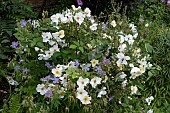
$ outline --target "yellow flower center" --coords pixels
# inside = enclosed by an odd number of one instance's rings
[[[55,52],[56,52],[56,49],[52,50]]]
[[[91,63],[95,65],[96,63],[96,61],[94,61]]]
[[[77,20],[79,20],[80,19],[77,15]]]
[[[60,37],[62,34],[61,30],[58,34]]]
[[[59,73],[58,69],[57,71],[56,69],[55,74],[57,74],[58,76]]]
[[[52,52],[48,52],[49,56],[51,53]]]
[[[83,84],[84,84],[84,81],[80,82]]]
[[[137,74],[141,74],[141,72],[139,71],[137,72],[135,73]]]
[[[98,81],[94,80],[94,84],[95,83]]]
[[[64,91],[61,91],[60,94],[63,95],[64,93]]]
[[[42,87],[41,90],[44,90],[44,87]]]
[[[88,97],[86,96],[82,99],[86,102],[88,101]]]

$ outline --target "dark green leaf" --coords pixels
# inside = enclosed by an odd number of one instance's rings
[[[83,54],[84,52],[84,48],[83,47],[79,47],[79,49]]]

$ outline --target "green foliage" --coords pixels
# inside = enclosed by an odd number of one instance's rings
[[[56,4],[55,7],[47,9],[47,11],[48,11],[50,16],[56,13],[61,12],[67,8],[70,8],[72,4],[73,6],[74,2],[71,0],[58,0],[57,2],[57,6]]]
[[[55,23],[56,19],[55,17],[53,21],[54,14],[51,18],[47,18],[46,15],[41,19],[37,20],[38,27],[36,27],[32,24],[28,23],[27,26],[22,26],[18,25],[17,32],[14,34],[17,38],[20,44],[16,49],[18,52],[13,59],[9,64],[9,68],[12,69],[16,66],[20,66],[20,69],[16,70],[16,68],[12,74],[14,79],[19,82],[18,88],[15,88],[15,92],[32,97],[32,102],[39,105],[37,109],[34,106],[34,104],[29,105],[26,103],[24,103],[24,107],[25,111],[28,111],[30,106],[31,111],[38,111],[42,105],[44,109],[53,112],[53,109],[57,110],[61,112],[70,111],[75,111],[75,109],[79,109],[83,112],[106,112],[110,109],[104,109],[107,105],[114,106],[108,102],[109,96],[114,96],[113,102],[114,101],[118,102],[121,98],[122,99],[130,93],[130,85],[137,84],[141,91],[142,89],[142,85],[140,80],[131,80],[130,78],[131,74],[130,73],[131,67],[126,65],[117,63],[118,58],[117,54],[120,53],[122,47],[120,46],[123,42],[127,45],[127,49],[122,50],[128,58],[133,57],[130,62],[133,62],[135,66],[138,66],[137,60],[142,59],[145,55],[145,48],[142,49],[141,56],[137,58],[134,54],[136,49],[141,47],[137,44],[141,38],[137,38],[137,31],[134,24],[129,24],[125,18],[121,19],[119,14],[115,15],[110,15],[108,19],[108,24],[105,30],[102,27],[103,23],[98,22],[98,18],[94,17],[94,19],[89,19],[87,15],[82,16],[83,18],[83,22],[81,25],[79,20],[76,20],[76,16],[73,16],[74,21],[69,21],[65,22],[63,17],[67,12],[63,12],[63,14],[60,14],[60,18],[59,23]],[[77,88],[77,80],[82,77],[86,78],[89,80],[99,76],[102,81],[101,85],[95,89],[92,84],[87,86],[84,90],[89,90],[89,94],[92,98],[92,101],[90,105],[84,105],[78,100],[76,96]],[[62,79],[59,77],[54,75],[53,71],[56,65],[61,67],[63,72],[60,72],[66,81],[68,81],[68,85],[63,85],[59,83],[53,83],[50,79],[44,80],[46,77],[57,77],[58,79]],[[38,89],[36,93],[36,88],[45,84],[45,86],[50,88],[49,85],[53,85],[52,90],[53,95],[48,98],[43,96],[44,94],[39,95]],[[125,72],[128,76],[129,83],[127,88],[122,88],[121,83],[126,79],[120,79],[119,75]],[[103,86],[107,89],[107,95],[102,98],[96,97]],[[134,38],[133,43],[123,41],[122,43],[119,35]],[[71,9],[73,15],[80,14],[86,14],[83,10],[74,8]],[[129,111],[123,109],[127,107],[129,102],[126,97],[125,99],[125,103],[122,103],[122,107],[122,111]],[[44,65],[46,60],[52,64],[47,69]],[[78,60],[80,64],[76,69],[74,60]],[[84,69],[87,64],[90,71],[85,71]],[[136,96],[141,96],[141,92],[139,90]],[[30,71],[23,72],[26,67]],[[115,17],[117,20],[115,24],[113,20]],[[113,110],[119,111],[116,106]],[[150,46],[146,46],[150,52]],[[18,62],[24,58],[24,62]],[[49,109],[46,106],[46,102],[48,103]],[[56,50],[51,50],[54,46]],[[54,42],[54,44],[50,44],[50,42]],[[123,30],[123,33],[119,32]],[[49,35],[50,39],[47,39]],[[93,53],[96,56],[92,56]],[[66,10],[69,12],[71,10]],[[23,50],[26,48],[26,51]],[[58,25],[56,28],[56,24]],[[59,51],[57,50],[59,47]],[[45,78],[39,79],[43,77]]]
[[[130,21],[135,21],[135,24],[138,25],[137,29],[139,34],[136,40],[135,47],[131,50],[126,50],[126,55],[130,55],[132,57],[133,50],[140,47],[142,56],[139,58],[144,57],[145,51],[151,56],[151,63],[153,67],[146,71],[146,73],[134,80],[130,79],[130,67],[126,66],[124,72],[127,74],[128,82],[127,88],[122,88],[121,83],[126,79],[120,79],[119,76],[124,68],[120,66],[116,66],[117,57],[119,42],[119,37],[116,31],[126,31],[127,34],[130,33],[129,27],[125,15],[117,14],[122,10],[115,8],[112,14],[108,16],[108,20],[109,24],[114,18],[117,23],[116,29],[108,24],[106,30],[100,29],[94,32],[90,31],[89,27],[91,23],[82,24],[81,26],[74,22],[69,25],[59,23],[59,29],[54,27],[54,22],[52,25],[50,18],[44,18],[37,21],[39,25],[38,27],[28,24],[24,27],[18,25],[16,36],[21,45],[15,49],[19,52],[17,53],[7,67],[13,71],[9,72],[15,80],[19,82],[19,86],[13,91],[8,104],[4,104],[3,113],[19,113],[23,111],[27,113],[52,113],[59,112],[63,113],[70,112],[88,113],[91,112],[102,113],[106,112],[127,113],[142,113],[146,112],[150,109],[154,109],[154,113],[170,113],[170,95],[169,91],[170,89],[169,85],[170,71],[170,30],[167,26],[166,22],[169,22],[169,16],[167,12],[169,9],[164,9],[164,4],[158,3],[158,1],[149,1],[149,0],[144,3],[139,5],[137,12],[129,14],[128,19],[131,15]],[[90,62],[93,53],[97,54],[93,59],[99,59],[99,64],[109,77],[107,82],[103,84],[107,87],[107,95],[100,99],[95,96],[103,85],[98,86],[100,88],[92,89],[90,85],[88,86],[91,97],[95,97],[90,105],[83,105],[76,97],[76,81],[80,76],[91,79],[95,76],[100,76],[91,66],[90,72],[86,72],[83,70],[84,64]],[[47,86],[52,83],[39,79],[48,75],[51,77],[51,71],[54,67],[54,65],[58,64],[70,66],[72,64],[66,65],[71,61],[78,59],[79,63],[84,63],[77,69],[71,68],[62,73],[72,75],[68,78],[70,82],[66,89],[64,94],[65,98],[60,98],[60,93],[55,94],[49,98],[43,96],[36,92],[37,84],[43,83]],[[38,53],[42,53],[50,48],[50,46],[47,42],[43,42],[42,35],[43,32],[49,32],[53,33],[61,29],[65,30],[65,37],[67,45],[62,48],[60,44],[60,52],[55,52],[52,57],[47,60],[45,60],[51,63],[50,67],[45,67],[45,61],[41,60],[38,60]],[[130,86],[135,84],[138,88],[136,95],[130,95]],[[110,65],[101,63],[106,56],[109,58],[113,58]],[[149,107],[145,99],[151,95],[155,98]],[[61,88],[60,84],[55,84],[55,93]],[[2,45],[9,42],[4,38],[0,41]],[[132,58],[131,61],[135,66],[138,66],[137,61]],[[41,48],[45,51],[35,51],[35,47]],[[15,66],[20,66],[19,70],[13,70]],[[61,10],[67,3],[64,0]],[[106,33],[106,36],[99,34],[101,33]],[[108,52],[108,46],[112,47]],[[28,72],[24,72],[25,68],[27,68]],[[100,28],[104,24],[99,24]],[[24,63],[19,61],[24,59]],[[2,54],[6,53],[3,49]],[[54,14],[53,11],[48,14]],[[103,17],[95,18],[97,20]],[[103,75],[101,78],[106,79]],[[126,48],[130,48],[129,44]],[[0,70],[5,75],[6,73]],[[54,9],[57,13],[59,11]],[[143,20],[139,22],[142,17]]]
[[[32,10],[33,6],[29,4],[25,4],[27,3],[23,0],[1,0],[0,3],[0,16],[1,14],[0,19],[0,33],[6,33],[11,37],[15,30],[16,24],[16,20],[19,20],[27,18],[27,19],[31,18],[35,18],[37,17],[37,13]]]
[[[154,94],[157,99],[156,98],[155,106],[159,107],[164,106],[167,108],[167,107],[166,106],[170,107],[170,92],[169,94],[170,86],[169,82],[170,74],[170,48],[170,29],[165,27],[163,29],[159,29],[159,30],[163,30],[156,35],[155,36],[155,41],[154,39],[152,45],[154,49],[152,56],[152,62],[162,68],[157,70],[153,71],[153,75],[150,78],[148,82],[147,80],[146,87],[146,93],[148,92],[152,92],[152,94]],[[170,112],[170,111],[168,108],[166,111],[166,113]]]
[[[11,45],[10,42],[10,37],[11,36],[7,35],[7,33],[1,33],[0,36],[0,63],[7,61],[12,58],[11,57],[10,54],[11,56],[11,52],[13,52],[13,51],[10,46]]]
[[[169,10],[170,12],[170,7],[166,6],[166,4],[161,2],[160,0],[144,0],[143,3],[139,4],[137,7],[136,11],[134,12],[128,11],[128,18],[132,21],[136,23],[136,24],[141,23],[144,21],[152,22],[155,23],[168,25],[170,22],[170,17]]]
[[[22,113],[21,108],[22,107],[20,101],[21,103],[21,95],[19,94],[15,94],[14,96],[13,94],[9,102],[9,107],[7,103],[5,104],[3,108],[3,112],[1,113]]]
[[[23,18],[34,18],[36,17],[36,13],[32,11],[32,6],[29,4],[25,4],[27,3],[23,0],[1,0],[0,6],[1,18],[4,19],[8,19],[17,20]]]
[[[170,92],[169,94],[170,86],[169,81],[168,81],[170,77],[170,57],[170,49],[169,43],[170,45],[170,41],[169,18],[170,16],[168,12],[170,8],[165,6],[165,4],[157,1],[147,1],[143,4],[141,4],[138,8],[138,12],[134,14],[137,17],[132,18],[132,20],[137,19],[135,20],[138,26],[138,29],[143,32],[139,32],[139,33],[143,39],[146,39],[145,43],[145,47],[150,55],[152,59],[151,58],[151,63],[154,64],[154,68],[148,72],[146,79],[145,77],[146,81],[144,87],[143,94],[147,96],[150,92],[155,98],[155,100],[153,108],[156,108],[155,112],[158,113],[162,112],[169,113],[170,111],[168,108],[170,107],[170,102],[169,104],[170,98]]]
[[[36,18],[36,12],[33,12],[32,7],[31,5],[27,4],[26,4],[24,0],[0,0],[0,33],[0,62],[6,62],[10,60],[13,55],[13,50],[10,46],[12,41],[13,40],[15,39],[13,35],[13,34],[15,31],[16,24],[16,20],[20,20],[26,18]]]

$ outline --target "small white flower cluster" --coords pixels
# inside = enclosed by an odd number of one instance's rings
[[[117,65],[120,69],[121,71],[123,66],[123,65],[127,65],[128,64],[127,60],[128,62],[131,58],[129,57],[131,56],[125,55],[128,49],[132,49],[130,48],[132,47],[134,42],[138,35],[136,28],[134,27],[137,27],[133,25],[135,24],[131,24],[130,23],[129,28],[131,28],[131,30],[132,34],[128,34],[128,35],[124,33],[121,31],[122,32],[117,32],[118,36],[120,37],[119,40],[120,46],[119,44],[118,51],[121,52],[117,54],[117,57],[118,59],[116,63]]]
[[[96,23],[95,22],[91,15],[91,12],[89,8],[85,8],[83,12],[81,8],[81,7],[76,8],[73,4],[72,6],[72,10],[68,9],[64,12],[63,13],[59,13],[55,14],[50,17],[51,21],[51,24],[58,29],[58,31],[53,33],[49,32],[42,32],[42,35],[43,43],[46,43],[47,46],[47,44],[51,47],[47,50],[44,50],[38,47],[33,48],[37,51],[41,53],[37,55],[40,57],[37,59],[42,60],[47,60],[52,57],[55,52],[60,52],[60,50],[59,46],[64,47],[69,44],[66,44],[64,38],[66,34],[65,34],[64,30],[60,29],[62,30],[59,29],[61,24],[64,24],[76,21],[80,26],[83,23],[85,26],[86,24],[84,20],[90,21],[91,22],[91,26],[90,24],[89,29],[93,31],[97,30],[97,28],[98,24]],[[38,25],[33,25],[36,26]]]
[[[145,99],[149,106],[151,104],[151,100],[152,101],[155,99],[153,98],[155,97],[151,96]]]
[[[60,31],[53,33],[47,32],[43,32],[42,35],[43,41],[44,43],[48,43],[51,47],[50,46],[49,50],[44,50],[37,47],[34,48],[36,52],[37,51],[42,52],[41,54],[38,54],[39,58],[37,59],[42,60],[47,60],[56,52],[60,52],[60,50],[59,45],[63,46],[65,44],[65,40],[61,39],[65,36],[64,31],[65,30],[60,30]],[[46,54],[43,54],[44,53]]]
[[[90,104],[91,102],[90,103],[91,98],[88,94],[88,92],[83,88],[89,84],[90,83],[92,87],[92,88],[96,88],[97,86],[97,85],[101,84],[102,78],[96,76],[90,80],[87,78],[82,78],[82,77],[81,75],[77,81],[78,89],[77,87],[77,92],[76,96],[77,94],[76,98],[78,98],[82,103],[83,104]],[[97,98],[98,96],[99,98],[103,95],[106,95],[106,90],[105,92],[106,88],[107,87],[103,87],[98,94]]]
[[[52,96],[52,92],[57,92],[59,95],[60,93],[60,98],[64,98],[64,94],[66,91],[68,87],[68,84],[73,81],[71,81],[72,77],[72,75],[64,73],[66,72],[66,70],[72,69],[70,68],[76,69],[75,62],[71,61],[66,65],[60,65],[58,64],[54,69],[53,67],[51,71],[55,78],[55,79],[59,79],[57,80],[57,84],[54,84],[47,82],[44,84],[38,84],[36,90],[42,95],[48,95],[49,91],[52,91],[50,95],[51,96],[46,96],[48,97]],[[82,103],[83,104],[90,104],[91,102],[92,96],[91,98],[89,94],[85,89],[85,88],[88,84],[92,85],[90,86],[95,89],[99,85],[103,83],[106,83],[107,79],[107,76],[99,77],[95,76],[94,75],[92,79],[90,76],[91,80],[88,77],[84,78],[80,75],[78,78],[77,83],[78,86],[76,90],[76,98],[78,98]],[[79,66],[83,69],[82,70],[87,66],[90,68],[95,69],[95,66],[97,66],[99,62],[97,61],[99,60],[92,59],[91,62],[91,64],[83,64]],[[103,87],[98,93],[97,97],[100,98],[103,96],[101,95],[106,95],[106,87]],[[57,90],[58,91],[56,91],[56,87],[58,87]],[[47,79],[51,79],[50,77]],[[44,80],[42,81],[46,81],[48,80]]]
[[[145,72],[146,68],[148,68],[153,67],[151,66],[153,65],[148,62],[147,62],[146,58],[147,60],[146,55],[144,58],[140,59],[139,58],[137,62],[139,63],[139,67],[136,67],[132,66],[132,68],[130,72],[131,76],[130,78],[134,79],[139,76],[143,74]]]
[[[13,78],[9,76],[7,77],[6,77],[10,85],[18,85],[20,84],[16,81],[12,79]]]
[[[128,82],[127,77],[126,79],[128,73],[125,73],[123,72],[124,68],[128,67],[129,68],[130,66],[130,79],[134,79],[139,76],[143,74],[145,72],[146,68],[148,68],[152,67],[152,63],[151,65],[148,61],[147,63],[147,58],[149,58],[149,56],[144,56],[142,59],[141,50],[141,49],[136,47],[134,48],[135,39],[137,39],[138,35],[138,33],[135,25],[134,24],[130,24],[129,27],[131,31],[132,32],[128,34],[121,32],[123,31],[117,32],[117,34],[119,38],[119,42],[118,51],[119,51],[116,55],[117,60],[116,62],[117,66],[121,72],[121,75],[120,73],[119,78],[124,79],[123,83],[122,81],[122,85],[123,89],[127,84]],[[131,94],[136,94],[138,89],[136,85],[132,86],[131,87]],[[115,20],[113,20],[110,24],[112,25],[110,26],[116,27],[116,25],[117,25]],[[134,53],[130,54],[129,54],[130,52],[128,51],[132,51]],[[104,34],[105,37],[109,35],[105,34]],[[134,65],[135,63],[135,67]]]
[[[110,63],[110,59],[108,60],[105,56],[105,61],[100,64],[99,60],[93,59],[88,63],[79,65],[81,66],[76,66],[76,62],[71,61],[66,65],[61,65],[59,64],[51,69],[51,73],[55,76],[52,78],[49,77],[50,80],[55,80],[55,83],[52,84],[48,82],[45,84],[38,84],[36,90],[42,95],[46,95],[48,98],[54,92],[60,93],[60,98],[64,98],[64,95],[67,90],[67,85],[74,81],[71,79],[77,79],[76,84],[78,85],[71,89],[76,92],[76,97],[84,104],[90,104],[92,99],[90,94],[90,90],[97,89],[99,84],[102,87],[98,93],[97,98],[101,98],[102,96],[107,94],[106,87],[101,84],[106,83],[107,79],[111,74],[108,77],[106,74],[101,68],[103,66],[108,66]],[[119,51],[116,53],[110,53],[114,56],[110,57],[114,60],[112,63],[116,63],[112,65],[117,67],[120,72],[118,77],[123,80],[122,85],[123,89],[128,84],[128,80],[132,80],[144,73],[146,69],[152,67],[151,63],[147,62],[149,56],[143,56],[139,47],[134,47],[135,41],[138,37],[138,33],[134,24],[130,24],[129,27],[131,31],[127,34],[122,32],[123,31],[118,32],[115,30],[118,37],[118,46],[116,49]],[[72,6],[72,10],[67,10],[61,14],[59,13],[55,14],[51,16],[51,23],[54,24],[58,31],[54,33],[46,32],[42,32],[43,43],[47,43],[52,47],[48,49],[50,50],[45,50],[35,47],[35,50],[40,52],[43,54],[39,54],[39,60],[48,60],[56,52],[60,52],[59,46],[64,47],[65,43],[65,36],[67,35],[63,29],[59,29],[61,24],[71,23],[75,21],[77,23],[78,29],[82,25],[87,26],[84,20],[89,20],[91,25],[87,27],[92,31],[97,30],[98,24],[94,22],[94,20],[91,16],[91,11],[87,7],[83,12],[80,7],[76,8],[75,6]],[[94,71],[100,73],[104,76],[98,77],[97,74],[86,77],[86,74],[76,73],[76,76],[72,73],[67,73],[68,70],[75,69],[75,70],[80,67],[82,72]],[[113,37],[108,34],[101,32],[101,36],[105,39],[111,41],[112,45],[114,45],[113,41],[114,37]],[[131,85],[130,87],[131,95],[137,93],[138,89],[137,85]],[[114,19],[110,24],[112,28],[116,28],[117,24]],[[93,49],[92,45],[87,44],[88,49]],[[114,47],[110,47],[110,44],[107,52]],[[129,73],[126,73],[128,69]],[[109,73],[111,72],[106,72]],[[132,83],[134,82],[129,82]]]
[[[32,20],[32,23],[31,23],[34,28],[40,27],[39,21],[37,20]]]
[[[111,36],[110,36],[105,33],[103,34],[102,34],[104,39],[110,39],[112,41],[113,40]]]

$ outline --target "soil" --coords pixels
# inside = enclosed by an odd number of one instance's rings
[[[3,77],[0,76],[0,109],[2,109],[3,105],[3,104],[6,98],[7,99],[9,96],[9,91],[10,91],[9,87],[10,89],[8,81]]]

